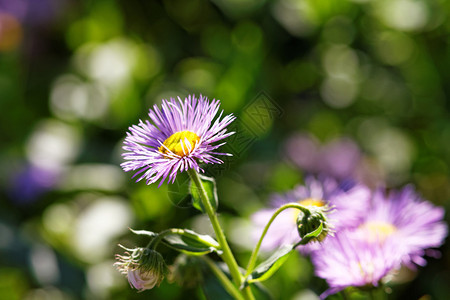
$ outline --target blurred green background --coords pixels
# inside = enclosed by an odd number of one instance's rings
[[[218,181],[221,217],[238,259],[245,265],[249,255],[250,214],[265,206],[271,193],[285,191],[300,183],[306,172],[326,172],[345,164],[352,167],[345,172],[373,186],[399,187],[412,182],[425,198],[440,206],[450,208],[450,99],[450,2],[442,0],[281,0],[277,1],[237,0],[94,1],[54,0],[0,0],[0,80],[1,134],[0,165],[1,187],[0,220],[0,299],[203,299],[199,291],[165,281],[158,289],[137,293],[113,267],[115,253],[121,252],[118,242],[128,247],[145,246],[146,240],[130,234],[127,227],[157,231],[170,227],[189,227],[201,232],[210,232],[203,217],[188,204],[168,195],[168,187],[136,183],[120,169],[122,142],[128,127],[146,117],[148,109],[163,98],[200,94],[221,100],[223,110],[238,116],[233,128],[238,132],[227,147],[235,156],[220,167],[206,168]],[[429,258],[427,266],[409,274],[393,288],[392,299],[447,299],[450,294],[450,248],[444,244],[441,259]],[[326,289],[326,284],[314,276],[312,267],[306,258],[294,254],[290,260],[267,284],[277,299],[312,299]],[[167,263],[173,263],[177,253],[163,248]],[[327,161],[319,166],[302,158],[316,155],[315,161]]]

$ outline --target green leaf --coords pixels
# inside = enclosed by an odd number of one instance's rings
[[[168,195],[171,202],[177,207],[184,208],[191,207],[191,202],[192,197],[190,193],[190,179],[186,172],[181,172],[183,173],[178,174],[173,184],[168,184]]]
[[[220,281],[206,264],[204,264],[202,270],[203,280],[200,286],[202,291],[204,295],[207,300],[218,300],[216,299],[225,300],[232,300],[234,299],[225,289]],[[217,263],[217,265],[230,279],[230,275],[225,265],[221,263]]]
[[[291,252],[293,251],[294,247],[293,245],[287,245],[281,248],[280,248],[274,253],[266,260],[256,267],[254,271],[248,276],[243,284],[245,286],[251,283],[258,282],[266,280],[272,276],[285,262],[288,258]]]
[[[213,252],[221,253],[220,247],[219,243],[209,236],[196,233],[194,231],[186,229],[179,229],[174,232],[164,236],[163,240],[166,245],[176,250],[186,254],[193,255],[204,255]]]
[[[216,211],[218,206],[218,200],[216,183],[214,179],[210,177],[199,175],[202,185],[205,190],[211,205],[214,211]],[[189,190],[192,197],[192,202],[194,207],[199,210],[205,213],[205,210],[201,199],[200,192],[196,185],[191,181]]]

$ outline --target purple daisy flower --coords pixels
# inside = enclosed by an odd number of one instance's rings
[[[394,191],[387,195],[379,190],[374,194],[372,205],[360,227],[366,231],[365,236],[375,240],[382,244],[387,236],[392,237],[397,244],[397,248],[403,253],[402,262],[410,268],[414,268],[415,264],[423,266],[427,263],[423,257],[427,248],[435,248],[441,246],[447,234],[448,227],[443,221],[444,214],[445,212],[443,208],[434,206],[430,202],[422,200],[414,191],[413,186],[407,186],[399,191]]]
[[[331,208],[331,210],[327,215],[329,220],[329,224],[336,232],[344,228],[352,228],[358,225],[362,220],[369,205],[370,197],[370,190],[363,185],[357,184],[352,181],[347,181],[339,182],[329,177],[317,179],[313,177],[307,177],[305,180],[305,185],[298,186],[291,191],[283,195],[277,195],[273,196],[271,203],[272,208],[262,210],[253,214],[252,219],[256,227],[253,233],[255,240],[258,239],[265,226],[277,208],[285,204],[295,202],[306,206],[325,207]],[[297,229],[297,220],[298,210],[294,209],[287,209],[278,216],[272,224],[265,237],[261,247],[264,250],[272,250],[284,244],[288,244],[298,242],[300,238]],[[316,247],[316,244],[309,244],[301,249],[308,251]]]
[[[399,267],[399,263],[401,255],[395,245],[391,243],[392,239],[387,240],[383,245],[377,243],[373,243],[367,239],[357,237],[358,235],[353,231],[345,230],[338,233],[333,237],[329,238],[321,245],[320,250],[313,251],[311,255],[311,259],[315,267],[315,274],[319,277],[324,278],[327,282],[330,288],[320,296],[323,299],[330,295],[338,292],[350,286],[363,288],[366,287],[377,287],[382,279],[390,272]]]
[[[123,149],[127,151],[123,155],[126,161],[120,165],[126,171],[137,171],[133,177],[138,176],[137,182],[145,178],[148,185],[161,179],[159,186],[167,179],[173,183],[178,172],[182,172],[189,169],[205,172],[199,165],[199,161],[206,163],[219,164],[224,162],[212,155],[226,155],[231,156],[231,154],[215,152],[215,150],[226,143],[213,144],[235,133],[227,131],[226,127],[236,118],[231,114],[222,118],[223,110],[213,123],[213,121],[219,110],[220,103],[217,99],[209,102],[207,98],[202,96],[197,98],[193,95],[187,97],[183,102],[178,96],[178,101],[172,98],[168,101],[162,99],[161,110],[156,104],[149,112],[149,116],[152,122],[140,120],[139,124],[130,127],[125,140]]]
[[[381,190],[377,190],[373,196],[371,206],[366,212],[363,220],[356,229],[341,231],[334,237],[328,239],[318,248],[313,251],[312,260],[316,270],[316,275],[325,279],[331,288],[324,293],[325,297],[349,286],[363,287],[368,286],[377,286],[379,281],[388,274],[404,265],[414,269],[416,264],[424,266],[426,262],[423,257],[428,248],[439,247],[443,242],[447,234],[447,225],[443,222],[444,210],[420,198],[410,185],[399,191],[394,191],[389,194],[384,194]]]

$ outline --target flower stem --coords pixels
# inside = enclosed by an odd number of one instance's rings
[[[216,214],[209,200],[198,173],[192,169],[188,169],[187,171],[191,179],[196,186],[199,192],[202,203],[209,218],[217,238],[218,242],[221,246],[223,252],[221,257],[227,265],[232,277],[235,284],[239,289],[243,281],[243,277],[239,270],[239,267],[234,256],[233,255],[227,241]],[[244,299],[254,299],[250,289],[246,288],[244,291]]]
[[[279,214],[284,210],[290,208],[295,208],[301,210],[306,213],[309,213],[309,210],[303,206],[297,203],[289,203],[282,206],[276,210],[269,221],[266,225],[260,238],[252,253],[248,264],[247,269],[245,276],[246,277],[252,272],[255,266],[257,258],[258,253],[263,240],[268,230],[272,223]]]
[[[185,231],[184,230],[175,228],[170,228],[172,229],[167,229],[161,232],[147,244],[146,248],[152,249],[156,249],[157,245],[161,242],[166,235],[173,234],[181,234]]]
[[[250,286],[248,286],[243,289],[244,295],[246,298],[247,299],[251,300],[255,300],[255,299]]]
[[[223,272],[211,259],[206,256],[201,257],[208,265],[212,271],[216,276],[230,295],[231,295],[237,300],[243,300],[245,299],[241,294],[239,290],[228,278]]]
[[[346,290],[345,289],[341,291],[341,294],[344,300],[349,300],[350,298]]]
[[[372,289],[368,292],[369,294],[369,299],[374,300],[383,300],[387,299],[387,295],[384,289],[382,287],[380,288]]]

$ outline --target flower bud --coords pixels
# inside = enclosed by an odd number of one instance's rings
[[[320,207],[316,207],[308,206],[308,208],[300,211],[297,217],[297,229],[299,234],[303,241],[304,239],[304,244],[308,243],[312,241],[316,241],[321,242],[330,232],[330,227],[328,223],[326,218],[327,208]],[[321,226],[323,228],[319,231],[318,231]]]
[[[151,289],[155,286],[159,286],[162,281],[168,272],[168,268],[163,258],[159,252],[151,249],[143,248],[127,249],[121,246],[126,250],[125,255],[116,255],[117,262],[114,264],[121,273],[126,275],[131,286],[139,291],[143,291],[149,289]]]
[[[127,275],[130,286],[131,286],[139,291],[143,291],[148,289],[152,289],[155,285],[159,285],[162,280],[162,279],[158,274],[156,271],[152,270],[145,271],[145,270],[139,268],[137,269],[132,269],[128,270],[128,274]]]

